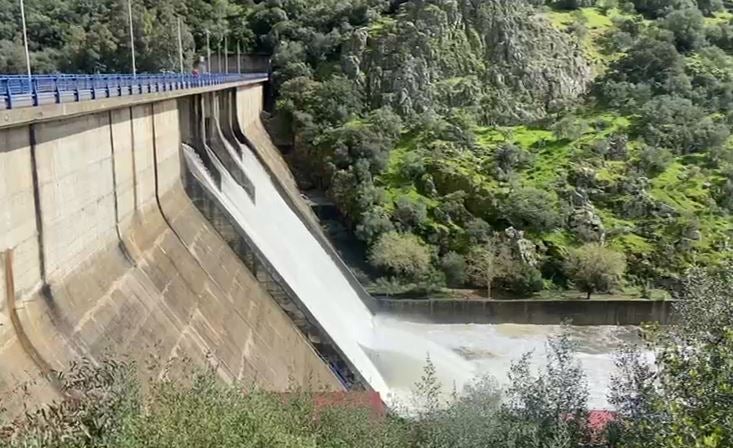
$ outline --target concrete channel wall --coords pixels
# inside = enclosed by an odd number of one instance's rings
[[[213,366],[222,380],[240,380],[274,390],[286,390],[292,383],[309,389],[340,390],[343,386],[274,299],[191,202],[182,185],[181,138],[190,124],[179,121],[181,100],[152,96],[145,101],[138,97],[131,106],[108,102],[96,110],[87,103],[75,114],[51,110],[22,115],[29,118],[4,123],[0,131],[0,398],[0,405],[9,416],[61,396],[51,373],[82,357],[124,356],[158,372],[171,365]],[[255,103],[261,85],[251,85],[252,97],[240,108],[257,117],[262,103]]]
[[[558,324],[568,321],[575,325],[637,325],[648,322],[669,323],[673,317],[673,301],[621,300],[449,300],[379,299],[380,311],[414,321],[427,321],[447,324],[456,323],[495,324],[509,323],[520,324]]]

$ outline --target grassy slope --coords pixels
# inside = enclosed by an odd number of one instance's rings
[[[716,212],[711,188],[720,177],[720,172],[700,168],[704,161],[689,156],[678,158],[662,173],[650,180],[649,192],[652,198],[673,208],[681,217],[670,223],[661,218],[641,220],[624,219],[602,204],[595,204],[609,236],[609,245],[631,256],[644,258],[657,252],[658,258],[665,245],[674,245],[680,238],[679,227],[682,222],[696,221],[703,238],[691,243],[698,254],[689,251],[679,254],[680,260],[670,261],[670,264],[716,261],[719,257],[719,245],[733,235],[733,217]],[[507,185],[494,178],[490,170],[493,153],[500,143],[511,142],[531,152],[534,156],[533,165],[519,173],[518,180],[521,185],[551,191],[575,165],[592,166],[599,181],[608,185],[621,180],[627,175],[628,162],[605,161],[588,157],[586,148],[594,141],[605,138],[614,133],[627,130],[633,122],[633,117],[621,117],[605,111],[585,112],[582,117],[591,129],[575,141],[560,141],[547,129],[524,126],[503,127],[499,128],[481,127],[474,129],[477,143],[476,150],[463,152],[440,162],[447,168],[470,180],[471,184],[493,193],[506,191]],[[408,155],[417,151],[421,143],[421,135],[414,133],[406,135],[391,154],[388,171],[376,181],[386,189],[388,200],[393,201],[400,195],[407,195],[425,203],[430,210],[439,204],[438,200],[420,194],[411,180],[400,178],[399,168]],[[584,50],[600,75],[617,55],[604,54],[599,43],[603,34],[613,27],[612,17],[620,14],[619,10],[612,10],[606,15],[596,8],[584,8],[580,10],[588,30],[583,43]],[[580,244],[567,230],[558,230],[536,237],[563,250]],[[541,14],[559,29],[566,29],[576,19],[578,12],[549,11]],[[629,161],[633,161],[640,142],[631,140],[629,144]],[[731,13],[721,13],[708,21],[728,20]],[[593,126],[600,122],[605,123],[601,127]],[[429,221],[431,226],[439,224]]]

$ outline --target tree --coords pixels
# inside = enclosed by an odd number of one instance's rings
[[[621,374],[614,379],[612,402],[620,409],[623,420],[619,426],[626,446],[637,448],[652,446],[663,448],[694,446],[720,448],[733,446],[733,320],[733,264],[727,264],[720,268],[706,269],[694,268],[689,272],[679,301],[675,306],[675,320],[671,325],[647,330],[648,349],[652,349],[656,356],[652,368],[639,350],[629,350],[618,361]]]
[[[588,129],[586,122],[573,115],[567,115],[553,125],[552,130],[556,138],[560,140],[575,140],[581,137]]]
[[[557,209],[557,200],[555,195],[544,190],[528,187],[513,190],[507,197],[501,206],[502,212],[505,218],[512,226],[516,228],[540,233],[553,230],[561,223],[561,219]]]
[[[697,6],[700,11],[706,16],[712,16],[716,12],[724,9],[723,0],[697,0]]]
[[[485,288],[487,293],[487,298],[491,298],[492,287],[495,279],[502,275],[504,271],[504,267],[503,260],[512,257],[509,248],[500,244],[496,236],[492,236],[485,241],[483,245],[474,247],[470,250],[466,260],[466,273],[468,277],[474,284]]]
[[[401,276],[409,280],[417,280],[428,273],[430,269],[431,255],[429,248],[420,238],[413,234],[409,233],[388,232],[381,235],[370,249],[369,258],[370,263],[377,268],[384,269],[395,275]]]
[[[648,177],[653,177],[663,172],[670,164],[674,160],[674,155],[667,149],[654,146],[644,146],[639,153],[638,165]]]
[[[624,82],[635,84],[644,84],[650,86],[652,90],[658,92],[672,73],[680,73],[683,69],[684,60],[672,43],[645,35],[634,43],[624,56],[611,64],[609,73],[607,77],[609,81]]]
[[[693,7],[695,6],[694,0],[631,0],[638,12],[650,18],[656,19],[664,16],[671,11],[678,9]]]
[[[700,47],[705,42],[705,21],[702,13],[694,7],[672,11],[662,21],[661,26],[673,33],[675,40],[675,45],[679,51],[686,52]]]
[[[446,281],[449,286],[462,286],[465,282],[467,277],[466,270],[466,262],[465,257],[455,252],[449,252],[443,256],[440,261],[441,268],[446,277]]]
[[[503,409],[513,424],[529,429],[536,440],[544,442],[536,443],[516,443],[506,446],[555,446],[545,445],[544,441],[551,441],[561,436],[572,441],[562,446],[582,446],[581,441],[586,432],[588,389],[584,371],[575,356],[576,345],[571,339],[567,328],[563,328],[561,335],[548,339],[547,362],[545,369],[536,374],[532,368],[530,354],[525,354],[519,361],[512,363],[508,376],[510,381]]]
[[[566,273],[578,290],[587,293],[588,300],[594,292],[609,292],[621,284],[623,274],[626,268],[625,256],[596,243],[591,243],[572,250],[566,262]]]
[[[412,197],[405,195],[401,195],[395,202],[395,209],[393,215],[396,220],[401,224],[402,229],[409,230],[419,228],[427,218],[427,207],[423,201],[414,199]]]
[[[730,134],[726,124],[709,117],[705,110],[697,106],[689,99],[666,95],[661,95],[648,102],[642,109],[636,125],[639,132],[648,144],[658,146],[670,148],[679,154],[693,153],[720,147],[724,144]]]

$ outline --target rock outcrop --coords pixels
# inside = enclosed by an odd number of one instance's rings
[[[542,118],[549,112],[563,107],[585,92],[592,77],[591,67],[574,38],[555,29],[540,17],[533,17],[534,9],[524,2],[512,0],[489,0],[478,2],[468,0],[432,1],[404,3],[394,19],[389,19],[367,29],[356,30],[342,51],[341,65],[344,72],[364,86],[368,101],[375,107],[388,105],[405,115],[420,113],[432,108],[473,107],[481,121],[488,123],[530,121]]]

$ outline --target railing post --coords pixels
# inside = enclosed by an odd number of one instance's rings
[[[10,81],[6,79],[6,83],[7,103],[7,107],[8,109],[12,109],[12,92],[10,86]]]
[[[75,75],[72,79],[72,82],[74,86],[74,92],[75,102],[79,102],[80,100],[79,83],[79,79]]]
[[[54,76],[54,86],[55,102],[60,105],[62,101],[61,94],[62,96],[61,91],[59,85],[59,79],[57,75],[55,78]]]
[[[37,79],[33,78],[31,80],[31,89],[32,103],[34,106],[38,106],[37,82]]]

